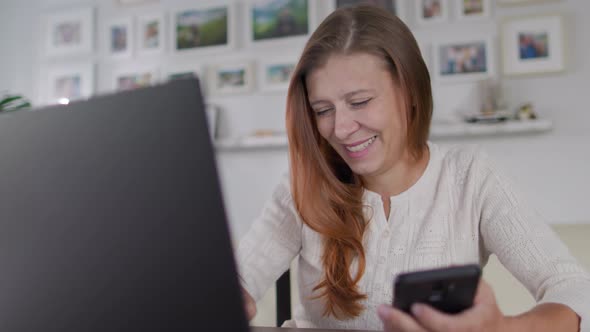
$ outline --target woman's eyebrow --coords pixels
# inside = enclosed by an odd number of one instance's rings
[[[356,90],[348,92],[342,95],[341,99],[346,99],[351,97],[357,94],[364,93],[373,93],[376,91],[373,89],[358,89],[360,90]],[[325,103],[329,103],[329,101],[325,100],[316,100],[312,102],[310,102],[310,106],[313,107],[318,104]]]
[[[376,91],[373,89],[358,89],[360,90],[355,90],[347,93],[343,95],[343,98],[349,98],[357,94],[364,93],[373,93]]]

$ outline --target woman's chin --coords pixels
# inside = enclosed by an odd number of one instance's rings
[[[365,176],[373,174],[377,171],[378,167],[377,166],[373,160],[363,160],[361,161],[357,160],[352,162],[347,161],[349,167],[351,168],[352,172],[360,176]]]

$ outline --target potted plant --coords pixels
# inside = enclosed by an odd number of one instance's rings
[[[0,96],[0,112],[7,112],[14,111],[22,109],[27,109],[31,108],[31,103],[24,97],[19,95],[11,94],[5,94],[4,96]]]

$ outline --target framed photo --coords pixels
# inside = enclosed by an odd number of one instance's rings
[[[260,90],[269,92],[274,91],[286,91],[288,88],[292,74],[297,64],[297,58],[293,57],[279,57],[275,58],[261,60],[258,64],[258,74]]]
[[[212,95],[221,95],[245,93],[253,91],[255,78],[253,64],[247,61],[230,64],[218,65],[209,68],[208,73],[209,90]]]
[[[129,17],[127,18],[120,18],[109,21],[106,26],[106,41],[105,43],[107,51],[107,55],[114,58],[129,58],[132,56],[133,42],[133,19]]]
[[[405,3],[403,0],[329,0],[329,14],[333,11],[338,8],[353,6],[363,4],[375,5],[379,7],[383,8],[389,11],[404,21],[406,12]]]
[[[434,49],[434,76],[436,80],[442,83],[456,83],[470,81],[475,81],[487,78],[493,75],[494,71],[494,63],[491,39],[478,39],[476,40],[465,40],[440,43],[433,45]]]
[[[311,33],[316,15],[316,4],[309,0],[249,0],[247,3],[247,28],[248,36],[247,40],[251,43],[269,42],[272,41],[297,38],[298,37],[303,38]]]
[[[551,2],[562,1],[560,0],[497,0],[499,5],[506,6],[516,5],[527,4],[533,4],[547,2]]]
[[[50,57],[79,55],[92,53],[94,48],[94,12],[92,8],[85,8],[81,9],[74,9],[62,11],[55,13],[49,13],[44,16],[45,26],[43,32],[44,34],[45,54]]]
[[[456,5],[455,7],[457,11],[456,14],[457,18],[461,20],[473,20],[487,18],[491,17],[491,0],[456,0]]]
[[[200,4],[187,8],[174,10],[172,14],[172,48],[174,52],[200,51],[215,52],[227,51],[233,48],[235,43],[234,39],[235,23],[235,10],[233,5],[226,1],[221,0],[207,4]]]
[[[506,75],[519,75],[561,72],[565,70],[565,55],[563,19],[562,15],[549,15],[547,16],[538,16],[509,19],[502,22],[501,27],[503,73]]]
[[[422,25],[426,25],[442,23],[446,22],[448,19],[449,6],[447,0],[413,0],[415,4],[415,8],[416,20],[418,24]]]
[[[148,67],[143,68],[131,69],[125,68],[114,72],[113,77],[113,90],[118,92],[119,91],[124,91],[137,89],[152,86],[158,82],[158,72],[156,68]]]
[[[165,47],[165,18],[163,14],[152,14],[150,15],[145,15],[137,17],[137,43],[136,47],[138,55],[151,55],[164,53]]]
[[[44,89],[45,93],[44,102],[48,104],[67,104],[72,101],[88,98],[93,94],[95,85],[94,72],[94,65],[91,63],[81,63],[79,64],[70,64],[51,67],[46,70],[47,78]]]

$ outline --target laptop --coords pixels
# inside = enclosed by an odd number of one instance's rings
[[[215,162],[198,81],[189,79],[145,89],[98,97],[64,106],[0,114],[0,331],[48,332],[53,331],[91,332],[124,331],[247,331],[248,327],[243,307]]]

